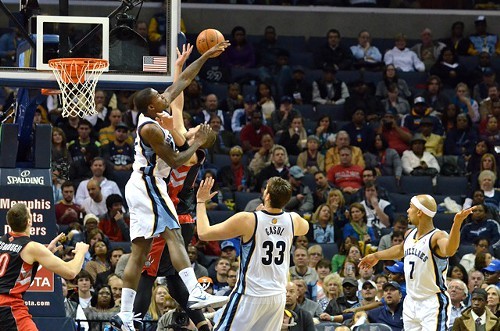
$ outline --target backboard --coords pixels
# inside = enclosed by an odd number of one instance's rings
[[[8,6],[29,35],[32,41],[28,41],[19,33],[19,38],[16,44],[15,54],[8,58],[2,58],[0,62],[0,85],[15,87],[42,88],[57,88],[57,83],[51,69],[47,66],[48,60],[56,58],[89,57],[109,60],[110,66],[101,76],[97,85],[99,89],[130,90],[152,87],[162,90],[172,81],[180,23],[180,0],[166,0],[162,3],[144,3],[140,0],[104,1],[77,1],[41,3],[40,14],[27,18],[17,13],[13,6]],[[0,15],[0,32],[9,33],[16,24],[6,16]],[[151,24],[156,27],[154,36],[143,34],[151,29]]]

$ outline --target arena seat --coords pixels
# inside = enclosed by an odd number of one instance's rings
[[[437,213],[434,217],[434,223],[436,227],[440,229],[448,232],[450,231],[453,224],[455,213]]]
[[[205,81],[204,80],[202,84],[203,88],[203,91],[205,95],[211,94],[215,94],[220,102],[222,100],[227,97],[228,85],[229,84],[223,83],[217,83]]]
[[[316,112],[313,106],[313,105],[308,104],[305,104],[301,105],[293,105],[293,108],[298,110],[301,114],[304,119],[315,120],[316,118]]]
[[[393,176],[380,176],[376,178],[376,184],[379,185],[385,189],[389,192],[393,193],[397,193],[400,191],[395,177]]]
[[[209,219],[210,224],[213,225],[223,222],[229,218],[234,215],[234,211],[223,211],[215,210],[211,210],[206,212]]]
[[[248,202],[261,196],[261,193],[257,192],[235,192],[235,208],[237,212],[243,211],[245,208]]]
[[[420,194],[433,194],[433,187],[432,178],[429,176],[402,176],[400,180],[400,188],[402,193],[411,194],[409,193]]]
[[[395,208],[395,212],[400,213],[406,213],[407,210],[409,206],[410,199],[411,199],[413,195],[407,194],[393,193],[389,193],[390,199]]]
[[[460,260],[465,254],[474,253],[475,251],[475,249],[473,245],[464,244],[460,244],[456,254],[455,254]]]
[[[277,41],[278,47],[282,48],[290,52],[290,56],[295,52],[303,52],[307,51],[307,45],[306,40],[304,36],[286,36],[281,35],[277,36]]]
[[[326,243],[322,244],[318,244],[322,247],[323,254],[323,258],[330,260],[332,259],[334,255],[338,253],[338,247],[336,243],[330,243],[324,244]]]
[[[437,194],[444,195],[466,195],[468,190],[468,181],[466,177],[459,177],[441,176],[437,176],[437,184],[435,190]]]
[[[339,327],[344,325],[340,323],[330,322],[322,322],[319,324],[315,325],[316,330],[319,331],[335,330],[338,326]]]
[[[116,242],[110,241],[110,251],[116,248],[123,248],[125,253],[130,253],[131,251],[131,243],[129,242]]]
[[[290,55],[289,61],[289,65],[294,66],[300,65],[306,68],[310,68],[310,69],[314,68],[314,58],[312,53],[308,52],[295,51],[297,52],[292,52]]]
[[[355,330],[360,331],[392,331],[392,329],[388,326],[386,324],[380,323],[367,323],[369,324],[364,324],[357,327]]]
[[[331,121],[336,121],[343,120],[344,118],[344,105],[331,105],[325,104],[323,105],[317,105],[316,108],[317,116],[318,118],[322,116],[323,115],[327,115],[329,116]]]

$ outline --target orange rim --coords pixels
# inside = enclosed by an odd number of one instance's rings
[[[61,94],[61,90],[55,89],[41,89],[41,94],[49,96],[50,95],[57,95]]]
[[[84,71],[99,69],[103,69],[108,67],[109,63],[106,59],[88,58],[60,58],[58,59],[52,59],[48,61],[48,65],[54,70],[58,70],[67,74],[61,76],[62,80],[66,83],[83,83],[84,79]]]

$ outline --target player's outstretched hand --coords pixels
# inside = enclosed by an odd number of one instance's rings
[[[172,131],[173,129],[174,124],[173,120],[173,116],[172,116],[165,112],[160,112],[162,113],[157,113],[157,117],[155,118],[162,128],[167,130]]]
[[[204,203],[207,201],[212,199],[218,192],[219,191],[217,191],[210,193],[211,190],[214,184],[214,179],[212,178],[208,178],[206,179],[201,181],[197,194],[197,202],[200,203]]]
[[[376,258],[374,253],[370,254],[361,259],[358,266],[360,269],[365,268],[371,268],[376,265],[379,261],[380,260]]]
[[[176,49],[177,53],[177,59],[175,64],[177,68],[181,67],[181,69],[189,57],[193,49],[193,46],[189,43],[185,44],[183,44],[182,49],[182,53],[179,49],[179,48]]]
[[[201,123],[200,128],[195,134],[195,140],[198,140],[202,145],[205,144],[205,143],[209,137],[212,130],[208,124],[202,124]]]
[[[64,233],[61,233],[55,237],[49,244],[47,247],[52,253],[56,253],[58,251],[62,250],[63,246],[64,245],[57,245],[59,241],[64,242],[66,239],[66,237]]]
[[[454,223],[460,223],[457,225],[461,225],[461,224],[476,208],[476,206],[472,206],[472,207],[463,210],[457,213],[456,214],[454,218]]]
[[[79,242],[75,245],[75,249],[73,251],[74,254],[79,253],[77,252],[87,253],[89,249],[89,245],[83,242]]]
[[[227,41],[223,41],[214,46],[204,53],[202,56],[210,57],[217,56],[222,52],[229,46],[230,46],[230,42],[226,40]]]

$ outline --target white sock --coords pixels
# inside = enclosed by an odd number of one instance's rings
[[[198,284],[198,282],[195,275],[193,267],[189,267],[179,271],[179,275],[186,286],[189,292],[191,292]]]
[[[133,307],[136,294],[136,291],[132,289],[128,288],[123,288],[122,291],[120,312],[131,312],[133,311]]]

